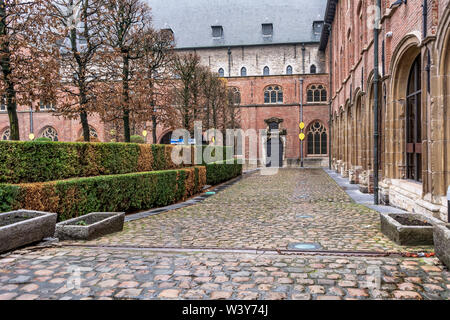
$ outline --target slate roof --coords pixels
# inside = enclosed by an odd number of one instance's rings
[[[313,29],[314,22],[323,22],[327,0],[146,0],[152,9],[154,27],[161,29],[173,29],[177,48],[191,48],[275,44],[319,42],[323,24],[318,23],[318,29]],[[262,36],[262,25],[266,23],[273,23],[273,36],[268,38]],[[223,26],[223,39],[213,39],[211,26]]]

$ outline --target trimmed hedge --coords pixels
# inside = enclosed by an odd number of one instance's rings
[[[91,177],[49,182],[13,185],[0,184],[0,212],[24,209],[58,213],[58,220],[62,221],[93,212],[115,212],[144,210],[169,205],[185,199],[201,191],[206,182],[206,167],[192,167],[183,169],[105,176]]]
[[[174,164],[171,157],[174,146],[166,145],[133,144],[117,143],[76,143],[54,142],[30,142],[0,141],[0,183],[16,184],[21,183],[43,182],[68,179],[78,177],[85,177],[122,174],[177,169],[193,165],[194,164],[180,165]],[[224,160],[226,160],[226,148],[223,148]],[[191,153],[193,160],[194,152]]]
[[[242,168],[243,168],[242,164],[238,164],[238,160],[228,160],[226,161],[218,162],[206,165],[206,174],[207,178],[206,180],[208,185],[216,185],[242,175]]]

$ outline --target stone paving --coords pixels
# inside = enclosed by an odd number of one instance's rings
[[[234,248],[287,249],[289,244],[298,242],[319,243],[324,250],[397,251],[432,251],[432,247],[416,248],[407,248],[398,246],[380,233],[379,213],[360,205],[355,204],[341,188],[322,169],[283,169],[276,175],[266,175],[254,174],[213,197],[209,198],[200,204],[128,223],[123,232],[88,243],[98,245],[156,247]]]
[[[450,291],[450,272],[444,269],[437,259],[385,258],[359,258],[232,254],[202,253],[159,253],[144,251],[109,251],[94,249],[78,249],[54,248],[39,252],[25,252],[11,255],[0,260],[0,299],[187,299],[267,299],[271,300],[286,299],[300,300],[323,299],[448,299]]]
[[[450,272],[435,258],[405,258],[391,255],[387,257],[345,256],[321,253],[322,256],[243,253],[206,252],[204,248],[249,248],[286,249],[291,242],[317,242],[326,250],[393,252],[418,251],[432,251],[432,247],[408,248],[397,246],[379,232],[379,214],[352,202],[343,190],[321,169],[304,170],[286,169],[273,176],[251,175],[217,195],[196,205],[127,223],[123,232],[89,242],[62,242],[47,248],[27,248],[0,256],[0,300],[19,299],[235,299],[294,299],[448,299],[450,295]],[[159,252],[144,248],[171,247],[185,248],[183,252]],[[107,245],[112,247],[106,248],[96,245]],[[95,246],[86,249],[82,245]]]

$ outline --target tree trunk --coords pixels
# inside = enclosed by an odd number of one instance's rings
[[[126,52],[123,57],[122,83],[123,87],[123,115],[124,135],[124,139],[128,144],[131,140],[130,127],[130,121],[129,98],[129,56]]]
[[[0,62],[3,75],[6,89],[5,95],[10,126],[10,140],[20,140],[19,123],[17,114],[17,110],[16,93],[14,84],[11,79],[12,73],[11,59],[11,55],[9,46],[9,42],[7,39],[7,28],[5,23],[6,19],[6,7],[5,0],[0,0],[0,37],[2,37],[6,40],[1,43],[0,52],[2,52],[2,58]]]
[[[81,111],[80,114],[80,118],[82,126],[83,136],[85,142],[90,142],[90,130],[88,122],[88,116],[86,112],[87,111]]]

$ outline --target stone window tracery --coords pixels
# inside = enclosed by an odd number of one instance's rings
[[[43,137],[51,139],[53,141],[58,141],[58,134],[56,130],[52,127],[48,127],[44,129],[41,134],[41,137]]]
[[[327,155],[327,131],[324,125],[321,122],[317,121],[310,126],[307,136],[308,148],[308,155]]]
[[[1,140],[4,141],[10,140],[10,130],[9,128],[5,130],[4,130],[1,136]]]
[[[326,88],[322,85],[312,85],[308,88],[307,93],[307,102],[326,102],[327,100],[327,92]]]
[[[273,86],[269,86],[265,89],[264,96],[264,103],[267,104],[272,104],[283,103],[283,90],[281,86],[275,85],[271,85]]]

